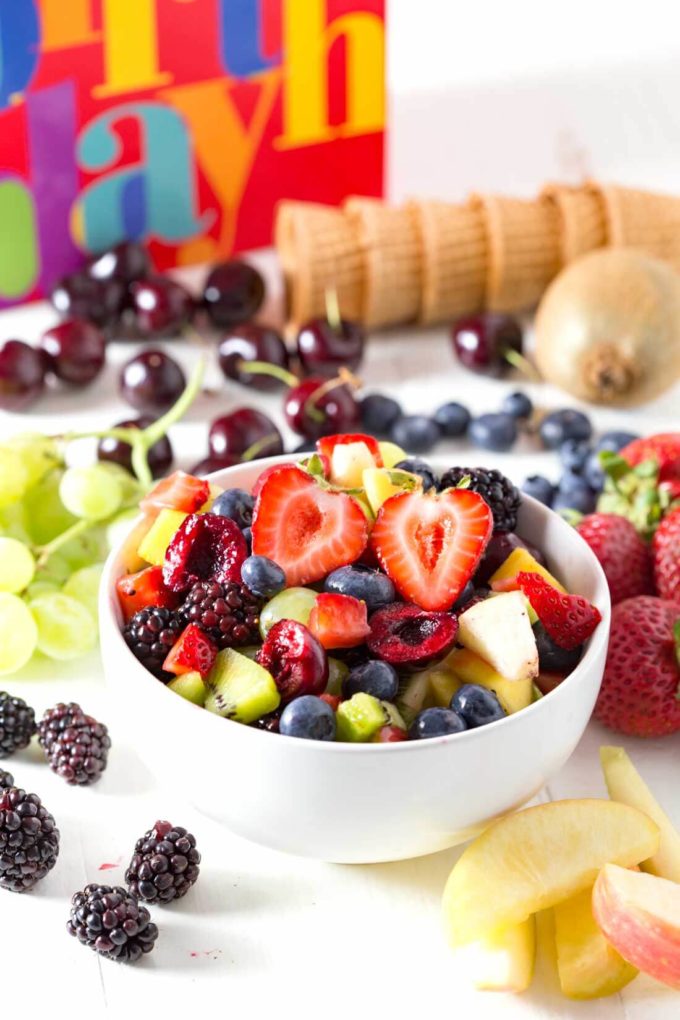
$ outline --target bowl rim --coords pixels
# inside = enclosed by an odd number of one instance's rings
[[[594,572],[602,597],[595,603],[601,614],[601,620],[594,634],[587,643],[584,654],[574,670],[552,691],[518,711],[486,725],[423,740],[407,740],[391,743],[325,741],[309,740],[277,733],[276,737],[287,747],[300,753],[315,753],[323,748],[323,753],[344,754],[406,754],[478,739],[502,726],[519,725],[518,719],[526,721],[546,710],[545,701],[557,707],[566,689],[583,680],[592,663],[600,654],[609,637],[611,606],[608,584],[600,562],[584,539],[558,514],[529,495],[522,493],[522,497],[545,519],[554,518],[582,544],[583,554]],[[99,600],[100,629],[130,658],[130,668],[144,676],[137,681],[166,691],[176,699],[177,695],[172,692],[137,660],[123,639],[118,611],[112,609],[117,603],[115,567],[126,541],[142,519],[140,515],[131,520],[125,534],[109,552],[102,575]],[[256,463],[262,471],[271,466],[298,463],[309,454],[284,454],[232,466],[203,476],[210,484],[223,485],[225,479]],[[255,739],[272,739],[268,732],[207,711],[203,707],[180,698],[184,705],[214,720],[207,725],[228,723],[239,728],[246,740],[245,732],[249,731]],[[436,469],[439,457],[430,459]]]

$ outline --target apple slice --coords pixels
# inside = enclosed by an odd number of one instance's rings
[[[520,923],[533,913],[552,906],[591,886],[605,862],[616,862],[626,868],[652,856],[658,850],[659,832],[656,824],[636,809],[612,801],[591,799],[573,799],[538,805],[504,817],[485,830],[463,853],[452,870],[445,889],[443,904],[449,939],[453,946],[480,939],[507,926]]]
[[[674,882],[680,883],[680,834],[657,801],[636,769],[626,751],[622,747],[604,746],[600,748],[600,758],[609,795],[611,799],[627,804],[643,812],[656,822],[660,830],[659,851],[641,865],[644,870]]]
[[[510,926],[479,941],[460,946],[454,952],[454,965],[457,976],[479,990],[523,992],[530,986],[533,975],[536,945],[535,924],[533,915],[520,924]]]
[[[531,626],[523,594],[519,590],[497,595],[476,604],[459,616],[458,642],[484,659],[501,676],[512,681],[530,680],[538,675],[538,652],[534,633]]]
[[[619,991],[634,979],[638,972],[636,968],[627,962],[605,938],[593,915],[592,902],[592,890],[588,888],[554,907],[556,944],[559,979],[562,991],[565,996],[576,999],[592,999],[614,994]]]
[[[608,863],[600,873],[595,883],[592,900],[594,916],[607,940],[632,966],[675,989],[680,990],[680,885],[662,878],[642,872],[631,871]]]

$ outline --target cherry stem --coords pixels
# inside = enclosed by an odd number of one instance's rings
[[[503,356],[508,363],[521,372],[534,382],[541,382],[542,378],[534,364],[527,358],[518,352],[513,348],[504,348],[502,352]]]
[[[263,450],[267,449],[267,446],[278,439],[278,435],[275,433],[270,433],[252,444],[241,456],[241,461],[245,462],[252,460],[257,459]]]
[[[267,375],[277,379],[292,388],[298,385],[299,379],[292,373],[280,366],[268,362],[253,360],[255,361],[248,361],[242,358],[237,364],[238,371],[249,374],[258,374]]]
[[[336,332],[340,331],[342,322],[341,317],[337,292],[334,287],[325,289],[325,298],[326,318],[332,329]]]
[[[326,415],[317,407],[318,401],[324,397],[327,393],[338,387],[345,385],[355,390],[361,386],[361,382],[348,368],[340,368],[337,376],[328,380],[314,391],[306,401],[304,405],[304,412],[312,420],[318,423],[322,423],[325,419]]]

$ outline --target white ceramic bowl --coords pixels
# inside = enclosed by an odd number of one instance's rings
[[[226,720],[193,705],[167,689],[140,665],[121,638],[121,619],[114,583],[123,570],[123,556],[134,535],[111,553],[104,572],[100,608],[102,655],[110,690],[126,710],[125,719],[144,762],[164,787],[180,786],[197,807],[242,836],[275,849],[335,862],[362,863],[396,860],[431,853],[466,840],[490,820],[527,802],[562,767],[577,745],[593,709],[603,673],[610,620],[609,592],[600,564],[580,536],[555,513],[524,496],[517,533],[546,552],[551,567],[570,590],[583,594],[599,607],[603,618],[576,669],[556,690],[523,711],[484,727],[427,741],[377,745],[314,742],[272,734]],[[281,457],[223,470],[210,477],[217,485],[249,489],[264,466],[291,458]]]

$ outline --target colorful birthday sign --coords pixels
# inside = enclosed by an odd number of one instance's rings
[[[384,0],[0,0],[0,307],[39,296],[82,263],[83,257],[127,238],[147,240],[158,268],[215,260],[236,251],[269,244],[275,203],[282,197],[338,203],[350,193],[380,196],[383,184],[384,78]]]

